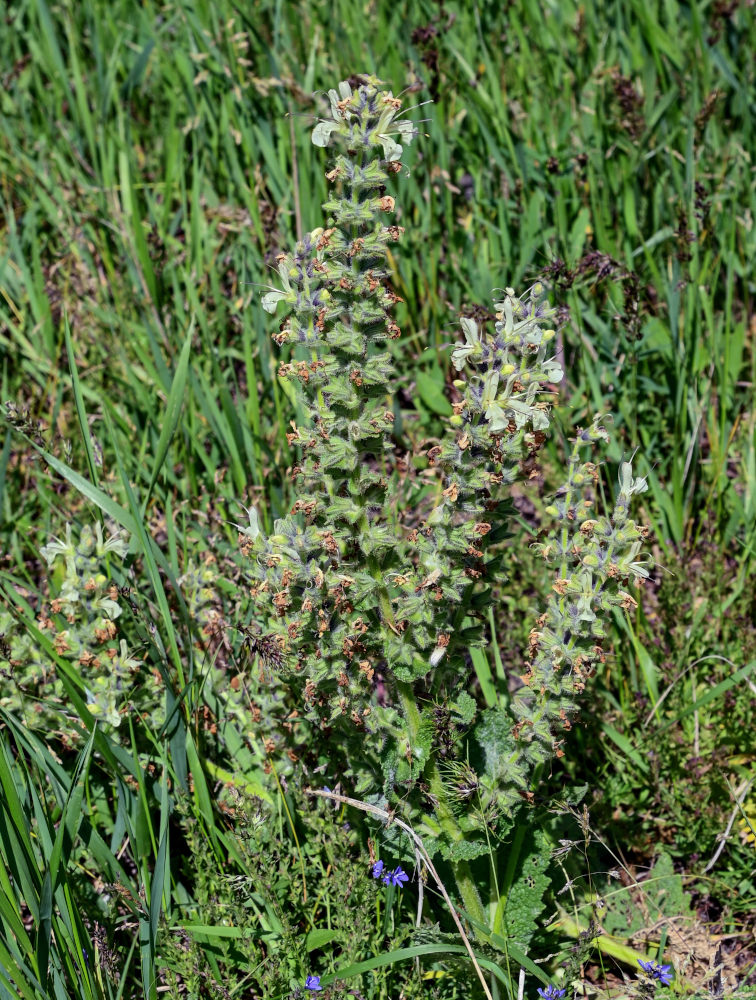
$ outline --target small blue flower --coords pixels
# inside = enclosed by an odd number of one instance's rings
[[[665,986],[670,985],[673,977],[670,965],[660,965],[655,974],[659,981]]]
[[[382,860],[378,860],[372,867],[372,876],[377,879],[381,877],[384,869],[384,863]]]
[[[557,989],[555,985],[550,985],[544,990],[538,987],[537,992],[544,1000],[559,1000],[566,995],[566,989]]]
[[[654,962],[645,962],[639,959],[638,961],[640,966],[648,975],[657,980],[666,986],[672,982],[671,965],[664,965]]]
[[[320,984],[320,976],[306,976],[305,989],[313,991],[320,991],[324,988]]]
[[[404,883],[409,881],[409,877],[402,869],[400,865],[394,870],[388,872],[383,878],[383,883],[386,885],[403,886]]]

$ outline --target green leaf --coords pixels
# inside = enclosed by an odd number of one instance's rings
[[[455,699],[456,708],[464,725],[469,725],[473,720],[477,712],[477,706],[475,701],[467,692],[463,691]]]
[[[53,906],[52,891],[52,882],[49,869],[44,876],[39,906],[37,945],[37,965],[42,983],[47,988],[49,973],[49,957],[52,928],[52,910]]]
[[[477,646],[473,646],[470,650],[471,657],[476,676],[480,685],[487,707],[492,708],[498,706],[498,698],[495,685],[492,674],[485,651]]]
[[[548,983],[549,979],[544,971],[537,965],[513,942],[490,930],[464,910],[460,908],[460,913],[473,927],[481,932],[483,937],[488,940],[504,954],[509,956],[519,965],[543,983]]]
[[[305,947],[308,952],[321,948],[325,945],[331,943],[339,938],[339,932],[335,930],[326,928],[316,929],[310,931],[307,935],[305,941]]]
[[[521,853],[517,871],[507,896],[499,901],[493,929],[504,928],[506,937],[526,947],[540,926],[539,919],[546,905],[543,897],[549,886],[548,868],[550,863],[551,845],[544,831],[536,827],[531,829],[527,838],[527,853]]]
[[[469,960],[467,949],[462,945],[444,944],[423,944],[382,954],[374,958],[347,966],[330,975],[321,978],[322,985],[328,985],[338,979],[346,979],[384,966],[391,965],[425,955],[434,955],[453,954]],[[476,959],[481,968],[493,973],[502,984],[510,986],[509,977],[496,963],[476,955]],[[539,979],[545,983],[549,982],[537,966],[533,966]]]
[[[484,710],[474,731],[476,739],[484,753],[486,773],[494,777],[501,775],[507,775],[510,766],[509,761],[515,749],[515,745],[511,732],[514,722],[512,715],[505,707],[500,706],[495,708]]]
[[[441,850],[442,856],[446,859],[452,861],[467,861],[488,854],[490,850],[489,843],[485,840],[473,840],[469,833],[466,839],[460,840],[456,840],[450,843],[442,843]]]
[[[73,347],[70,329],[67,316],[66,315],[64,327],[66,348],[76,411],[85,451],[90,477],[94,485],[98,487],[98,477],[91,436],[80,382]]]
[[[657,859],[642,884],[644,894],[655,915],[671,918],[692,917],[694,913],[690,894],[685,891],[681,873],[675,872],[672,858],[666,851],[661,851]]]
[[[450,416],[453,412],[451,405],[444,395],[443,390],[444,386],[442,372],[436,368],[432,374],[420,371],[416,375],[416,386],[422,402],[434,413],[441,416]]]
[[[156,449],[151,478],[142,503],[142,517],[146,510],[154,487],[164,462],[171,442],[179,422],[185,399],[185,394],[191,345],[194,327],[192,322],[185,338],[168,398],[165,412],[161,420],[161,431]]]
[[[220,938],[241,938],[246,931],[241,927],[217,925],[197,924],[179,924],[173,925],[175,930],[181,929],[186,931],[197,937]]]

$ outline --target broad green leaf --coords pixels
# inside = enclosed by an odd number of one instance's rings
[[[452,414],[452,408],[444,393],[444,386],[442,373],[437,369],[433,374],[421,371],[416,373],[416,384],[419,395],[423,403],[434,413],[441,416],[448,416]]]

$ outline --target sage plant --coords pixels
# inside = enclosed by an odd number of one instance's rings
[[[548,510],[554,528],[535,547],[555,570],[555,583],[531,634],[519,691],[511,702],[504,691],[497,706],[481,707],[470,693],[469,649],[490,642],[484,623],[496,590],[505,580],[502,543],[512,532],[511,485],[527,476],[548,432],[555,386],[564,374],[553,354],[556,315],[539,283],[522,296],[509,287],[498,304],[493,332],[467,317],[461,321],[465,340],[452,353],[456,395],[446,434],[427,454],[439,475],[436,503],[421,523],[396,531],[392,512],[402,504],[392,477],[394,369],[388,344],[401,335],[391,310],[398,300],[388,282],[387,248],[401,239],[403,228],[390,220],[396,205],[390,186],[415,127],[400,114],[401,101],[371,76],[329,92],[330,114],[315,126],[312,142],[337,154],[327,174],[334,194],[323,206],[327,222],[277,259],[280,288],[266,293],[261,304],[271,314],[282,304],[289,311],[274,340],[293,349],[278,374],[295,382],[308,421],[287,435],[302,456],[293,476],[298,497],[289,516],[276,522],[272,536],[263,537],[254,514],[241,539],[250,563],[258,615],[255,645],[265,678],[272,683],[291,759],[329,768],[328,774],[350,781],[355,794],[370,795],[402,810],[452,863],[467,911],[486,922],[466,863],[511,829],[516,812],[531,796],[538,768],[561,750],[587,679],[603,655],[602,642],[612,607],[634,605],[626,581],[648,576],[640,551],[643,531],[628,517],[629,499],[646,486],[623,464],[618,501],[610,517],[593,509],[597,469],[582,453],[608,434],[598,420],[578,434],[570,459],[568,480]]]
[[[85,697],[88,711],[102,723],[116,731],[134,705],[131,699],[138,685],[139,709],[160,705],[160,692],[152,677],[128,645],[118,621],[122,613],[123,594],[108,576],[114,567],[120,568],[129,548],[124,532],[113,527],[104,534],[102,525],[97,521],[93,528],[85,524],[77,535],[67,523],[64,538],[52,537],[38,552],[46,564],[51,600],[40,608],[35,625],[56,656],[69,667],[53,666],[45,646],[7,610],[0,608],[0,661],[7,660],[12,670],[0,692],[0,708],[32,717],[36,725],[61,734],[65,745],[74,746],[81,737],[71,722],[69,699],[62,677],[78,680],[79,692]]]

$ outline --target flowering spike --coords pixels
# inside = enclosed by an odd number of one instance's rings
[[[312,132],[314,145],[334,150],[325,222],[278,259],[279,288],[264,295],[263,306],[273,312],[282,302],[289,312],[273,339],[292,350],[279,367],[279,377],[293,383],[305,421],[286,436],[300,454],[294,473],[297,501],[268,538],[251,526],[242,541],[249,556],[266,648],[284,689],[274,708],[299,751],[309,747],[319,730],[341,729],[328,747],[337,747],[346,776],[359,779],[357,793],[382,791],[388,800],[424,779],[451,859],[487,851],[485,834],[494,826],[502,836],[522,800],[531,801],[533,770],[559,755],[588,677],[603,657],[602,642],[613,608],[633,608],[628,582],[649,576],[641,551],[644,532],[628,517],[631,498],[646,487],[625,462],[620,471],[620,492],[611,518],[593,511],[592,491],[599,474],[581,450],[609,437],[598,419],[578,434],[570,460],[568,480],[547,510],[555,527],[535,548],[554,568],[554,584],[544,613],[531,631],[524,683],[511,708],[485,708],[455,687],[469,673],[469,651],[489,643],[484,628],[494,582],[507,578],[501,541],[512,534],[510,487],[535,475],[534,462],[551,426],[551,407],[563,373],[556,348],[557,313],[539,282],[522,295],[507,287],[497,304],[494,327],[467,316],[461,321],[464,342],[452,350],[451,415],[444,435],[426,453],[440,480],[432,505],[413,511],[396,490],[414,482],[411,464],[393,457],[396,377],[389,342],[401,335],[391,310],[399,299],[390,287],[389,246],[401,238],[402,228],[384,220],[397,207],[388,187],[415,126],[398,116],[401,103],[373,77],[358,77],[329,91],[327,110]],[[459,709],[458,722],[442,727],[430,708],[420,708],[413,684],[420,679],[433,698],[450,691]],[[480,773],[460,760],[454,727],[479,745],[485,764]],[[404,886],[410,876],[378,861],[371,875],[388,885]],[[382,748],[367,765],[361,734],[372,732]],[[410,524],[396,524],[401,510],[408,510]],[[404,808],[418,804],[402,792]]]
[[[255,545],[256,575],[267,587],[264,595],[285,655],[284,673],[291,682],[303,684],[300,695],[306,716],[322,727],[345,715],[359,729],[370,714],[372,665],[385,660],[384,637],[380,624],[396,627],[385,577],[397,563],[396,539],[380,515],[390,504],[390,480],[382,471],[393,446],[394,411],[386,405],[386,394],[396,375],[386,344],[401,332],[390,313],[398,298],[389,286],[388,246],[399,239],[403,229],[384,220],[394,209],[394,199],[386,193],[403,148],[415,135],[411,121],[397,119],[401,102],[374,77],[362,77],[357,84],[343,83],[328,92],[329,112],[314,128],[313,144],[334,149],[337,157],[327,175],[334,191],[324,206],[328,224],[306,235],[292,252],[279,257],[280,290],[266,294],[262,306],[273,311],[280,302],[289,307],[290,315],[275,340],[307,349],[307,358],[282,364],[278,375],[293,382],[309,421],[288,437],[301,451],[294,518],[278,521],[272,536]]]

